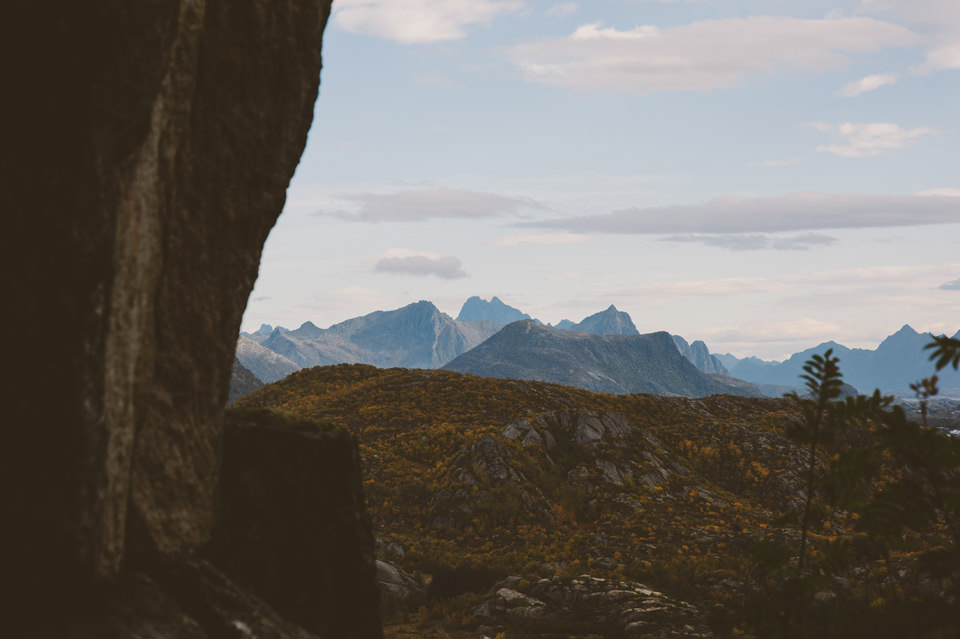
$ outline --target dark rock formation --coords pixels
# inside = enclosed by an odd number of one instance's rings
[[[31,619],[29,625],[17,629],[13,635],[21,639],[211,639],[255,637],[259,639],[320,639],[281,617],[263,601],[239,588],[208,562],[192,559],[161,562],[150,567],[151,577],[141,571],[128,571],[115,583],[75,592],[68,607],[47,610]],[[10,631],[9,620],[5,620],[5,630]]]
[[[14,0],[5,7],[3,25],[5,132],[0,158],[0,210],[5,211],[2,284],[6,297],[4,319],[17,329],[7,357],[18,378],[3,398],[6,430],[0,461],[3,511],[2,579],[11,609],[35,620],[55,613],[80,594],[130,580],[133,568],[187,556],[209,540],[214,521],[214,497],[220,463],[221,423],[241,316],[257,273],[262,244],[284,204],[285,191],[304,146],[318,90],[322,33],[330,11],[330,0],[154,0],[132,4],[113,0],[37,2]],[[215,636],[298,636],[290,632],[235,628],[211,631]],[[191,636],[168,622],[151,631],[116,631],[123,636]],[[171,577],[165,589],[186,587],[186,581]],[[353,466],[338,486],[357,479]],[[259,605],[236,596],[239,608]],[[338,469],[356,461],[349,453]],[[342,544],[361,543],[347,534]]]
[[[23,384],[7,404],[18,427],[1,466],[17,480],[3,481],[15,545],[15,571],[34,575],[71,566],[79,576],[116,576],[125,551],[128,506],[144,536],[136,543],[166,554],[195,548],[210,536],[220,425],[240,318],[256,275],[262,244],[284,203],[286,187],[303,149],[318,88],[321,39],[330,4],[321,0],[159,0],[135,5],[103,0],[91,3],[12,3],[3,22],[14,30],[4,41],[23,50],[5,79],[11,133],[3,144],[3,210],[16,212],[4,234],[17,241],[3,252],[18,268],[4,268],[3,287],[11,301],[7,319],[21,329],[12,354]]]
[[[246,585],[286,617],[323,636],[368,639],[382,636],[376,612],[380,601],[375,579],[374,540],[364,512],[360,481],[360,464],[355,439],[343,430],[320,430],[318,423],[294,419],[266,410],[228,410],[225,426],[217,529],[208,552],[212,561],[237,582]]]

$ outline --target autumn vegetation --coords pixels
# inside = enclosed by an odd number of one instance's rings
[[[237,402],[240,410],[271,409],[348,430],[357,437],[365,465],[364,487],[375,534],[383,546],[403,549],[390,560],[434,588],[426,594],[388,609],[393,636],[403,636],[403,622],[419,623],[424,637],[440,625],[452,634],[473,627],[470,610],[494,581],[511,574],[521,577],[521,584],[582,574],[640,582],[698,606],[717,636],[770,637],[960,637],[960,440],[910,421],[881,394],[840,399],[841,363],[829,352],[808,362],[805,394],[775,400],[716,396],[700,399],[595,393],[547,383],[483,378],[438,370],[380,369],[362,364],[304,369]],[[633,428],[623,436],[608,435],[589,445],[577,444],[560,417],[572,411],[622,416]],[[507,426],[523,421],[550,435],[555,445],[531,445],[503,436]],[[960,348],[949,341],[935,346],[936,364],[956,367]]]

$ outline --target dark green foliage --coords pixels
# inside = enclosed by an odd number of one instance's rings
[[[939,371],[949,366],[956,370],[960,367],[960,339],[952,338],[941,335],[934,337],[934,341],[924,347],[932,350],[930,357],[931,362],[935,360],[936,371]]]
[[[711,619],[714,630],[725,637],[734,631],[757,637],[960,637],[960,509],[960,440],[908,420],[900,407],[891,407],[891,399],[880,395],[849,397],[839,402],[841,378],[837,360],[829,350],[822,356],[816,355],[804,365],[807,397],[791,396],[805,418],[787,431],[808,448],[803,514],[787,511],[776,520],[779,525],[797,525],[800,540],[792,541],[787,533],[754,546],[754,580],[759,595],[727,610],[716,611]],[[906,597],[900,586],[891,590],[888,574],[893,553],[900,557],[914,554],[917,579],[928,586]],[[838,593],[838,584],[846,584],[853,565],[878,567],[882,576],[873,588],[860,586],[858,593]],[[814,532],[849,512],[857,519],[854,529],[814,540]],[[936,393],[936,377],[913,385],[922,400]],[[941,339],[939,368],[954,362],[951,340]]]

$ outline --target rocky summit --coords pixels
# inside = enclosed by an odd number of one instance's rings
[[[587,317],[577,324],[563,319],[555,328],[563,330],[601,335],[640,335],[628,313],[618,310],[612,305],[605,310]]]
[[[488,321],[499,325],[503,325],[530,318],[530,316],[515,308],[505,304],[495,295],[489,302],[477,296],[472,296],[464,303],[456,321],[466,321],[470,322],[481,321]]]

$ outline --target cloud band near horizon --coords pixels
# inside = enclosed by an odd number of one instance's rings
[[[805,193],[750,198],[727,196],[715,198],[700,204],[651,207],[634,207],[605,214],[541,220],[516,224],[522,227],[563,230],[573,233],[601,233],[657,235],[776,233],[834,229],[881,228],[960,223],[960,198],[941,195],[880,195]]]

